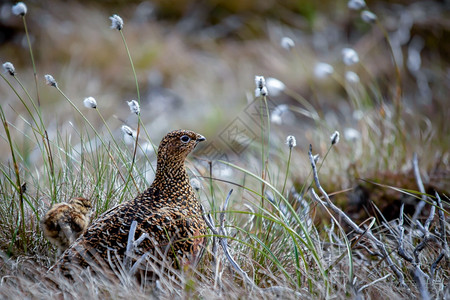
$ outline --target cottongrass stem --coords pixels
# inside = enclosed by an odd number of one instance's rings
[[[46,83],[48,85],[55,87],[57,87],[57,83],[55,79],[54,79],[52,75],[48,74],[47,74],[43,77],[45,77]]]
[[[131,113],[133,113],[137,115],[141,114],[140,113],[140,108],[139,103],[135,100],[130,100],[132,101],[127,101],[127,103],[130,109]]]
[[[287,51],[291,51],[291,49],[295,47],[295,43],[294,42],[291,38],[287,37],[283,37],[281,40],[280,44],[282,48],[286,49]]]
[[[287,179],[289,175],[290,164],[291,160],[292,150],[296,145],[296,140],[294,136],[290,135],[286,137],[286,144],[288,145],[289,149],[289,153],[286,171],[285,178],[281,194],[284,195],[285,187],[286,189]]]
[[[357,53],[354,49],[350,48],[344,48],[343,50],[342,48],[342,53],[343,61],[346,65],[350,66],[355,64],[359,62],[359,57]]]
[[[336,131],[331,135],[330,140],[331,138],[331,144],[334,145],[338,143],[340,138],[340,135],[338,131]]]
[[[9,62],[6,62],[2,65],[4,70],[12,76],[15,76],[16,72],[15,73],[15,68],[13,64]]]
[[[142,145],[141,149],[142,153],[147,156],[149,156],[154,153],[155,153],[155,150],[153,145],[150,142],[146,142]]]
[[[263,96],[267,96],[268,95],[268,91],[266,86],[266,82],[264,76],[257,76],[259,75],[255,76],[255,82],[256,86],[255,93],[255,97]]]
[[[108,19],[110,19],[112,23],[111,27],[112,29],[116,29],[120,31],[123,29],[124,23],[122,18],[116,14],[114,14]]]
[[[27,7],[23,2],[19,2],[12,6],[12,13],[17,16],[22,16],[23,18],[27,12]]]
[[[14,15],[21,16],[23,22],[25,33],[31,59],[33,69],[35,85],[36,89],[36,95],[37,103],[40,110],[40,100],[38,84],[38,78],[37,73],[36,66],[33,53],[32,46],[30,39],[29,33],[28,32],[28,28],[25,16],[27,12],[27,6],[22,2],[17,2],[12,8],[12,12]]]
[[[93,109],[97,108],[97,104],[96,100],[92,97],[88,97],[84,99],[83,103],[86,108],[95,108]]]

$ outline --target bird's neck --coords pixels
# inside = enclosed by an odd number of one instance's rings
[[[177,183],[178,187],[180,184],[189,183],[189,178],[185,167],[184,160],[172,160],[158,159],[157,164],[157,168],[155,178],[153,185],[160,185],[160,188],[172,188],[175,186],[170,184],[172,182]]]

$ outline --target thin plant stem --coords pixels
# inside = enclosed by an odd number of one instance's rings
[[[14,76],[16,82],[20,85],[22,89],[26,94],[34,109],[38,115],[40,123],[40,127],[39,125],[28,107],[25,103],[19,95],[19,97],[22,103],[25,107],[29,113],[33,121],[36,125],[39,133],[42,138],[45,150],[46,150],[50,171],[51,178],[50,179],[50,183],[52,187],[53,194],[52,201],[56,198],[56,185],[54,181],[55,177],[55,173],[53,161],[53,156],[51,150],[50,139],[49,141],[48,133],[45,127],[40,109],[39,102],[37,107],[28,91],[22,83],[17,76]],[[30,46],[30,52],[32,55],[31,45]],[[33,64],[34,68],[34,61],[32,56]],[[37,78],[35,75],[35,79]]]
[[[123,42],[130,62],[133,73],[134,78],[137,92],[137,96],[139,105],[141,104],[140,94],[138,81],[133,61],[123,33],[123,30],[119,30]],[[140,133],[141,120],[140,116],[140,112],[136,115],[138,115],[138,123],[136,133],[136,137],[134,151],[132,159],[132,163],[130,169],[130,173],[129,177],[133,178],[132,176],[132,172],[136,159],[137,150],[138,146],[138,142]]]
[[[300,191],[301,194],[304,195],[306,191],[305,192],[305,187],[308,180],[313,173],[313,170],[311,169],[308,174],[305,181],[304,182]],[[327,157],[330,152],[330,151],[333,146],[332,144],[328,149],[324,156],[323,160],[322,158],[322,162],[320,165],[317,169],[317,173],[319,174],[322,166]],[[309,190],[314,182],[314,178],[313,178],[308,186],[308,189],[306,190]]]
[[[23,191],[20,178],[20,174],[17,162],[16,160],[14,148],[11,137],[7,120],[2,107],[0,104],[0,117],[7,137],[8,143],[10,147],[13,164],[16,177],[16,190],[19,194],[20,214],[21,214],[20,219],[20,225],[21,229],[22,229],[20,233],[23,244],[23,248],[25,253],[27,253],[27,245],[25,225],[24,197]]]
[[[265,144],[264,127],[264,123],[265,121],[263,117],[263,110],[262,103],[261,101],[260,108],[260,112],[261,134],[261,177],[264,181],[265,179]],[[263,181],[261,184],[261,210],[258,215],[261,215],[265,205],[264,204],[264,200],[265,184]],[[262,217],[258,217],[257,220],[257,228],[260,229],[262,224]]]
[[[128,47],[122,30],[119,30],[120,33],[126,50],[127,52],[128,58],[129,58],[133,73],[135,81],[137,92],[138,103],[141,104],[140,101],[140,95],[139,86],[135,69],[130,52]]]
[[[267,175],[268,169],[268,163],[270,152],[269,148],[270,146],[270,116],[267,101],[267,96],[262,96],[263,100],[260,107],[260,112],[261,134],[261,178],[265,180]],[[261,207],[264,208],[264,200],[265,184],[266,183],[262,182],[261,189]],[[265,128],[264,123],[267,121],[267,138],[265,138]],[[261,225],[262,219],[258,218],[259,220],[258,225]],[[264,120],[264,111],[266,114],[267,120]],[[266,145],[267,142],[267,147]]]
[[[29,107],[18,93],[17,91],[5,77],[1,73],[0,75],[7,83],[17,96],[29,114],[35,125],[36,123],[36,128],[30,125],[33,130],[39,133],[44,143],[44,147],[46,151],[52,180],[51,181],[53,188],[54,195],[56,195],[56,187],[53,183],[54,175],[53,159],[51,151],[50,143],[47,132],[45,128],[44,122],[43,122],[40,110],[36,106],[30,95],[25,87],[16,75],[13,76],[16,81],[21,87],[26,94],[33,106],[39,117],[40,125],[38,123],[36,119],[31,111]]]
[[[61,94],[71,105],[82,117],[93,131],[94,131],[95,135],[99,138],[101,142],[105,147],[107,149],[106,144],[103,140],[100,135],[95,128],[72,101],[65,94],[58,86],[55,87]],[[111,150],[107,150],[109,156],[116,167],[122,180],[125,182],[125,180],[122,175],[117,164],[114,159],[110,151]],[[138,189],[137,184],[133,179],[134,184],[135,182],[136,189]]]
[[[37,99],[38,107],[40,107],[40,100],[38,86],[38,81],[37,74],[34,57],[30,40],[28,31],[27,26],[25,15],[23,16],[22,17],[23,23],[28,45],[33,68],[35,84],[36,88]]]
[[[291,157],[292,151],[292,147],[289,147],[289,152],[288,161],[287,165],[285,178],[281,194],[285,195],[284,194],[287,182],[287,180],[289,173]]]

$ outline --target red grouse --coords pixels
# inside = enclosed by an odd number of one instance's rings
[[[135,234],[135,240],[147,233],[148,237],[138,245],[140,254],[151,252],[151,257],[160,257],[164,255],[170,258],[174,263],[184,261],[195,263],[202,252],[205,243],[206,225],[202,217],[202,210],[190,182],[185,166],[185,159],[198,143],[205,140],[203,136],[188,130],[177,130],[169,133],[163,138],[158,148],[157,165],[155,179],[149,188],[133,200],[125,202],[109,210],[99,217],[86,231],[82,236],[65,251],[60,259],[51,269],[61,269],[65,275],[71,277],[68,271],[74,266],[85,268],[90,265],[111,266],[111,261],[122,262],[126,251],[130,228],[133,221],[137,222]]]

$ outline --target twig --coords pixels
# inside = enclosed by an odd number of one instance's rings
[[[434,277],[437,266],[442,259],[445,255],[444,255],[443,251],[442,251],[437,258],[433,263],[431,266],[431,270],[430,270],[432,275],[432,279],[434,279]]]
[[[386,279],[392,275],[393,274],[388,274],[371,282],[367,284],[360,287],[357,291],[357,293],[360,293],[365,289],[377,283]]]
[[[130,276],[134,275],[142,262],[151,253],[147,252],[144,254],[132,265],[131,265],[133,253],[138,246],[147,238],[150,236],[146,233],[144,233],[136,240],[134,239],[137,226],[137,221],[133,221],[131,224],[128,237],[126,251],[124,255],[123,264],[126,271]]]
[[[429,240],[434,239],[432,238],[434,237],[430,236],[429,227],[434,217],[435,213],[435,201],[433,201],[433,204],[430,209],[430,213],[423,227],[423,232],[424,234],[423,239],[416,247],[413,252],[414,254],[415,259],[415,263],[416,263],[418,267],[420,263],[419,260],[419,254],[426,246]],[[416,222],[420,224],[418,221]]]
[[[374,256],[378,256],[382,258],[383,258],[383,255],[380,253],[376,251],[371,250],[369,247],[361,243],[358,245],[363,248],[369,255]]]
[[[283,299],[284,294],[287,293],[295,295],[298,299],[300,299],[304,298],[304,295],[287,287],[281,286],[271,286],[273,287],[264,288],[261,290],[265,293],[271,293],[275,295],[275,299]]]
[[[418,217],[419,217],[422,210],[426,204],[427,197],[425,194],[425,190],[421,177],[418,165],[418,160],[417,153],[414,153],[412,161],[414,174],[419,190],[422,194],[422,200],[417,204],[415,212],[412,218],[412,224],[415,224]]]
[[[379,250],[387,262],[389,266],[396,276],[402,286],[407,287],[404,281],[404,277],[402,273],[394,263],[391,258],[384,244],[374,236],[371,230],[367,230],[367,233],[356,224],[340,209],[332,203],[328,195],[325,191],[320,184],[317,172],[316,165],[312,153],[312,145],[310,145],[309,156],[313,172],[314,180],[317,188],[320,190],[326,201],[324,203],[315,192],[314,189],[311,189],[311,194],[313,199],[320,203],[322,203],[329,208],[335,213],[350,226],[353,230],[359,234],[366,234],[367,238],[373,242]]]
[[[398,227],[400,231],[400,235],[398,239],[398,254],[407,261],[409,262],[413,262],[413,258],[404,250],[403,245],[404,232],[405,230],[403,225],[404,221],[404,203],[402,203],[400,210],[399,222]]]
[[[421,299],[426,300],[431,299],[427,288],[426,285],[424,278],[426,276],[421,269],[417,266],[414,271],[413,274],[413,276],[416,282],[418,290],[419,290],[421,297]]]
[[[403,211],[404,207],[403,203],[400,210],[399,223],[400,235],[398,241],[398,253],[402,258],[411,263],[414,267],[413,277],[414,277],[417,287],[420,292],[423,299],[430,299],[429,292],[425,284],[426,280],[430,277],[422,271],[420,267],[420,263],[419,256],[420,252],[426,247],[428,241],[434,237],[430,236],[429,228],[434,217],[435,211],[435,202],[430,209],[430,213],[424,225],[422,226],[419,221],[416,221],[418,228],[422,231],[423,235],[423,239],[415,248],[413,251],[414,258],[403,249],[403,242],[404,232],[403,221],[404,215]],[[431,268],[433,269],[433,265]]]
[[[438,204],[438,211],[440,230],[440,237],[442,248],[441,252],[433,264],[432,263],[431,270],[432,278],[434,278],[434,274],[438,264],[444,257],[447,265],[449,264],[449,257],[450,253],[446,235],[445,218],[443,210],[443,206],[439,194],[435,191],[437,206]]]
[[[444,215],[442,202],[440,197],[438,193],[436,192],[437,205],[439,206],[438,214],[439,216],[440,230],[441,228],[440,234],[441,242],[443,245],[443,253],[446,259],[447,263],[449,262],[450,258],[450,253],[449,246],[447,240],[446,234],[445,217]]]
[[[215,237],[217,237],[226,257],[230,263],[233,268],[243,277],[245,281],[253,287],[256,287],[256,285],[253,281],[247,274],[238,264],[231,255],[228,249],[226,234],[226,230],[224,227],[225,215],[223,210],[220,215],[220,224],[219,231],[216,230],[214,222],[210,214],[203,214],[203,218],[210,229],[213,233]],[[223,207],[224,209],[227,207],[229,199],[233,190],[231,189],[226,199]]]
[[[146,252],[137,260],[129,270],[128,272],[130,276],[131,276],[135,275],[138,269],[138,268],[141,264],[150,254],[150,252]]]
[[[429,229],[430,225],[434,218],[435,213],[436,203],[435,201],[432,201],[432,206],[431,204],[429,216],[426,221],[424,225],[426,232],[430,233],[429,232]]]
[[[253,226],[253,221],[255,217],[255,214],[253,208],[249,205],[245,203],[243,205],[248,208],[251,212],[252,213],[250,217],[242,227],[245,228],[246,228],[250,225],[249,231],[251,231]]]
[[[131,258],[133,247],[133,243],[136,229],[137,225],[137,221],[133,221],[131,224],[128,237],[126,251],[124,257],[124,265],[127,271],[128,270],[131,268]]]
[[[225,228],[225,211],[227,210],[229,199],[233,191],[232,189],[231,189],[227,196],[221,211],[220,216],[220,230],[222,231],[221,233],[226,236],[227,234],[227,232]]]

